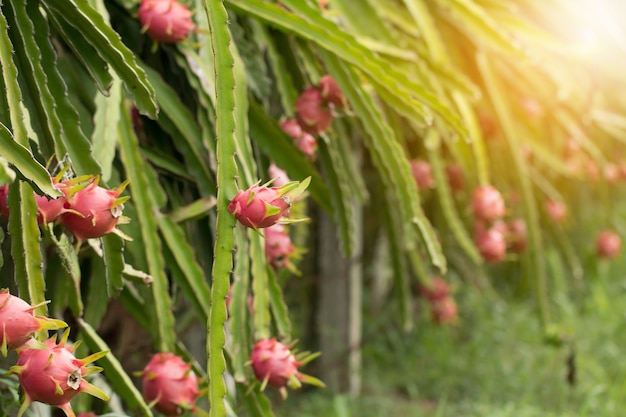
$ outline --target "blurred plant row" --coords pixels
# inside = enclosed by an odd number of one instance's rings
[[[586,17],[568,2],[461,0],[314,1],[212,0],[11,0],[0,4],[0,61],[5,94],[0,95],[0,210],[3,220],[1,285],[28,304],[18,314],[66,322],[70,328],[57,343],[40,324],[26,329],[37,338],[12,344],[5,329],[2,350],[17,349],[20,358],[14,368],[27,401],[50,403],[72,416],[74,411],[142,415],[162,414],[273,415],[265,386],[279,389],[323,382],[298,370],[318,355],[294,339],[315,340],[316,329],[299,330],[310,318],[293,323],[288,307],[297,292],[315,292],[319,248],[336,240],[345,259],[357,255],[363,263],[365,289],[389,306],[401,327],[410,332],[425,311],[437,323],[462,325],[462,318],[446,275],[453,271],[467,285],[533,299],[545,340],[559,344],[572,342],[550,295],[583,293],[586,270],[603,267],[619,254],[625,226],[619,216],[626,177],[624,138],[622,52],[610,39],[592,48],[571,38]],[[33,388],[26,371],[28,361],[39,364],[55,383]],[[334,222],[333,235],[324,234],[316,226],[322,212]],[[84,366],[95,359],[103,370],[86,389],[81,377],[100,369]],[[83,390],[115,401],[103,402],[73,395]],[[0,321],[12,319],[8,302],[0,305]],[[32,352],[34,342],[51,360]]]

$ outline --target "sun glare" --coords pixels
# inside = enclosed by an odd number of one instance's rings
[[[573,19],[569,21],[559,21],[567,26],[566,30],[569,34],[568,38],[582,51],[592,55],[599,50],[608,46],[617,47],[626,52],[626,33],[623,28],[623,24],[626,20],[626,6],[622,0],[580,0],[567,2],[572,14]]]

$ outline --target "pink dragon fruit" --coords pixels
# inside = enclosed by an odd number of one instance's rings
[[[188,8],[176,0],[141,0],[138,16],[144,30],[157,42],[172,44],[179,42],[185,39],[195,27],[192,18],[192,14]]]
[[[316,159],[317,141],[311,134],[303,131],[301,127],[295,119],[287,119],[280,124],[280,125],[284,132],[288,134],[293,140],[298,149],[306,155],[312,160]]]
[[[322,95],[322,93],[317,87],[310,87],[302,92],[298,98],[295,105],[296,113],[296,119],[303,130],[311,134],[318,134],[328,130],[333,119],[332,111],[327,102]]]
[[[327,101],[333,104],[336,108],[342,109],[347,106],[347,102],[337,83],[332,76],[328,75],[324,75],[320,80],[318,84],[318,88],[320,91],[323,98]]]
[[[268,168],[269,177],[273,179],[272,184],[277,187],[283,186],[284,185],[291,181],[290,180],[286,172],[275,164],[272,162]]]
[[[85,392],[106,401],[109,399],[105,393],[84,379],[87,375],[102,371],[99,367],[85,366],[106,355],[106,351],[93,354],[83,359],[78,359],[74,356],[73,347],[65,345],[70,331],[66,331],[58,345],[54,337],[43,342],[30,341],[20,350],[17,365],[11,367],[10,372],[18,375],[19,382],[25,394],[25,400],[18,413],[18,417],[20,417],[33,401],[42,402],[61,409],[69,417],[75,417],[69,401],[80,392]]]
[[[499,218],[505,215],[505,211],[506,211],[504,199],[498,190],[492,186],[486,185],[487,186],[482,186],[475,189],[472,198],[473,213],[476,219],[491,221]]]
[[[545,209],[549,217],[557,223],[563,223],[567,215],[567,206],[563,202],[552,200],[548,200],[545,204]]]
[[[60,223],[64,226],[81,241],[91,238],[98,238],[115,231],[116,226],[122,217],[123,204],[131,197],[118,197],[128,184],[128,180],[114,190],[108,190],[98,185],[98,178],[94,177],[89,183],[76,191],[70,188],[62,189],[68,198],[64,205],[65,210],[60,217]]]
[[[436,185],[434,179],[432,175],[432,171],[431,167],[429,163],[425,161],[416,159],[410,161],[410,166],[412,175],[419,189],[422,190],[432,188]]]
[[[142,372],[143,380],[143,395],[145,400],[150,403],[159,411],[168,417],[180,416],[184,411],[195,411],[195,404],[199,394],[198,378],[193,371],[190,364],[185,363],[182,358],[171,353],[155,353]]]
[[[291,204],[306,188],[310,181],[310,177],[301,182],[292,181],[280,187],[271,187],[255,185],[245,190],[239,190],[237,194],[231,201],[228,207],[228,211],[235,216],[236,219],[245,226],[256,229],[269,227],[281,221],[287,221],[282,219],[288,215]]]
[[[462,192],[465,188],[465,181],[462,167],[457,164],[451,164],[446,166],[446,172],[449,186],[452,190],[456,192]]]
[[[445,324],[453,322],[457,319],[458,308],[455,301],[452,297],[448,296],[443,298],[432,301],[430,307],[432,320],[438,324]]]
[[[251,355],[251,361],[254,373],[257,379],[262,381],[262,390],[268,385],[278,389],[285,399],[287,394],[286,387],[297,389],[301,387],[302,383],[306,383],[322,387],[326,386],[321,381],[311,376],[299,372],[298,368],[318,356],[317,354],[307,354],[305,358],[301,360],[297,359],[295,355],[289,347],[273,338],[271,339],[261,339],[254,346]]]
[[[430,281],[431,286],[421,285],[420,290],[421,295],[430,301],[440,300],[449,296],[451,291],[448,283],[440,277],[433,277]]]
[[[43,316],[35,316],[33,312],[40,305],[32,306],[20,298],[10,294],[8,289],[0,289],[0,328],[2,328],[1,341],[1,351],[6,358],[8,349],[17,349],[26,343],[30,338],[32,334],[40,330],[53,330],[67,327],[66,323],[62,321],[48,318]]]
[[[5,185],[0,186],[0,216],[4,217],[8,217],[9,215],[9,210],[7,202],[8,195],[9,189],[9,184],[3,184]]]
[[[506,253],[506,242],[505,235],[502,231],[495,227],[492,227],[486,230],[478,230],[475,235],[475,243],[479,251],[485,260],[489,262],[498,262],[504,260]]]
[[[614,258],[618,255],[621,249],[621,240],[620,236],[611,230],[603,230],[598,236],[596,240],[596,249],[597,255],[601,258],[609,259]]]
[[[296,250],[287,231],[283,225],[279,224],[276,224],[265,229],[265,251],[270,265],[276,268],[290,267],[290,258]]]

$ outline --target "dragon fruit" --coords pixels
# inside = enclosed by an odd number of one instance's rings
[[[251,360],[253,371],[257,379],[262,380],[262,390],[268,385],[278,389],[283,397],[286,398],[286,387],[297,389],[301,387],[302,383],[306,383],[322,387],[325,385],[319,380],[311,376],[299,372],[298,368],[318,356],[317,354],[308,355],[303,360],[299,361],[289,347],[273,338],[271,339],[261,339],[254,346],[251,355]]]
[[[269,177],[274,179],[272,183],[275,186],[279,187],[284,185],[290,181],[290,180],[286,172],[275,164],[272,162],[268,168]]]
[[[299,124],[304,131],[311,134],[318,134],[328,130],[333,119],[332,111],[327,102],[322,95],[322,93],[317,87],[311,87],[304,90],[297,99],[295,107],[296,111],[296,118]]]
[[[9,185],[7,184],[3,184],[5,185],[0,186],[0,216],[7,217],[9,216],[9,210],[7,202],[8,195],[9,189]]]
[[[85,392],[106,401],[109,399],[105,393],[84,379],[89,374],[100,372],[101,368],[87,365],[106,355],[106,351],[93,354],[83,359],[78,359],[74,356],[73,347],[65,345],[70,331],[66,331],[58,345],[54,337],[43,342],[30,341],[18,353],[18,360],[17,365],[10,367],[10,373],[17,374],[21,386],[25,394],[25,400],[18,413],[18,417],[21,417],[30,404],[35,401],[45,403],[61,409],[69,417],[75,417],[69,401],[80,392]]]
[[[43,316],[35,316],[33,312],[40,305],[32,306],[20,298],[10,294],[8,289],[0,289],[0,326],[3,330],[0,336],[1,342],[1,351],[6,358],[8,349],[17,349],[26,343],[30,338],[32,334],[40,330],[53,330],[67,327],[66,323],[62,321],[48,318]]]
[[[192,14],[187,7],[175,0],[141,0],[138,16],[144,30],[157,42],[172,44],[179,42],[185,39],[195,27],[192,18]]]
[[[465,181],[462,167],[457,164],[451,164],[446,166],[446,172],[449,186],[452,190],[456,192],[462,192],[465,188]]]
[[[320,80],[318,84],[318,89],[319,89],[324,100],[331,103],[336,107],[342,109],[347,106],[347,102],[337,83],[332,76],[328,75],[324,75]]]
[[[475,243],[480,253],[487,262],[498,262],[504,259],[506,252],[506,242],[505,233],[496,227],[492,227],[486,230],[478,230],[475,235]]]
[[[61,190],[66,193],[67,199],[64,205],[65,210],[59,218],[62,224],[81,241],[91,238],[97,238],[116,231],[115,227],[122,218],[123,203],[131,197],[118,197],[128,184],[128,180],[114,190],[108,190],[98,185],[98,177],[93,177],[89,183],[76,191],[69,187]]]
[[[435,182],[432,173],[431,165],[427,162],[422,160],[415,159],[410,161],[410,166],[412,175],[419,189],[423,190],[435,187]]]
[[[310,181],[310,177],[301,182],[292,181],[280,187],[268,187],[265,185],[255,185],[245,190],[239,190],[237,194],[231,201],[228,207],[228,211],[242,224],[253,229],[270,227],[280,221],[287,222],[282,219],[288,215],[291,204],[306,188]]]
[[[317,140],[310,134],[303,131],[301,127],[295,119],[288,119],[284,121],[280,125],[284,132],[288,134],[293,140],[295,144],[301,152],[308,156],[311,160],[315,160],[317,147]]]
[[[432,301],[430,307],[432,320],[438,324],[445,324],[450,323],[455,321],[457,317],[458,309],[457,305],[455,301],[452,297],[448,296],[446,297]]]
[[[198,379],[192,369],[190,364],[185,363],[182,358],[170,352],[154,354],[141,374],[143,378],[143,398],[167,417],[173,417],[181,415],[185,411],[195,411],[195,404],[199,394]]]
[[[505,211],[506,211],[504,199],[498,190],[492,186],[487,185],[476,188],[472,196],[472,202],[473,212],[476,219],[490,221],[495,220],[505,215]]]
[[[287,231],[283,225],[279,224],[276,224],[265,229],[265,252],[271,266],[275,268],[290,267],[290,258],[296,250]]]
[[[421,285],[420,290],[421,295],[430,301],[433,301],[445,298],[450,295],[450,287],[448,283],[440,277],[433,277],[430,281],[431,286]]]
[[[621,249],[621,240],[620,236],[611,230],[603,230],[598,236],[596,240],[596,249],[597,255],[601,258],[609,259],[616,257],[619,253]]]
[[[545,210],[549,217],[557,223],[563,223],[567,215],[567,206],[563,202],[552,200],[548,200],[545,204]]]

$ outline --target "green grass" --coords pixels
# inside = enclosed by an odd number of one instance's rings
[[[444,417],[471,416],[503,417],[508,416],[524,417],[615,416],[626,404],[626,362],[623,358],[626,345],[626,281],[614,265],[600,277],[588,276],[576,292],[570,296],[552,295],[553,314],[560,322],[559,331],[572,342],[557,346],[546,344],[531,303],[521,300],[513,301],[493,300],[464,285],[455,293],[460,307],[460,320],[456,326],[440,327],[429,323],[426,317],[418,317],[416,330],[406,335],[397,327],[381,327],[383,323],[389,323],[391,312],[365,320],[363,355],[363,395],[353,399],[315,389],[291,393],[287,402],[277,402],[276,416],[375,417],[404,416]],[[573,351],[575,355],[576,382],[573,386],[567,382],[568,358]]]

